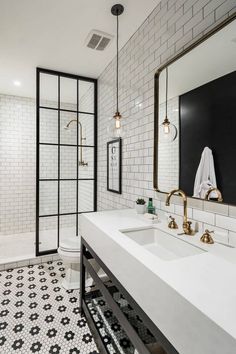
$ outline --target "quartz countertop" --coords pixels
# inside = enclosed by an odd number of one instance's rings
[[[193,236],[178,236],[178,230],[171,230],[167,228],[167,223],[166,219],[161,219],[156,223],[152,224],[142,216],[136,214],[135,210],[127,209],[90,213],[81,215],[81,235],[90,245],[139,305],[181,354],[236,354],[236,249],[227,247],[219,244],[207,245],[200,242],[201,234],[197,233]],[[154,255],[121,232],[122,230],[151,227],[150,226],[171,234],[197,246],[208,252],[176,259],[169,261],[163,260]]]

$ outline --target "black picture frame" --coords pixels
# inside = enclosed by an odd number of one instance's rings
[[[107,190],[114,193],[121,194],[122,194],[122,140],[121,138],[117,138],[107,142]],[[115,157],[115,166],[111,163]],[[116,180],[115,184],[117,185],[117,189],[114,185],[114,179]],[[110,156],[112,152],[113,156]],[[111,183],[112,181],[112,185],[111,187]],[[115,176],[114,178],[112,177]]]

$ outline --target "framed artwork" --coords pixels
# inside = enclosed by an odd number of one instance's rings
[[[121,189],[122,181],[121,182],[122,176],[122,142],[121,138],[119,138],[108,142],[107,145],[107,190],[116,193],[120,194],[122,193]]]

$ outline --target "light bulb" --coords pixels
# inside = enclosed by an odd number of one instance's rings
[[[121,138],[119,137],[124,136],[124,130],[121,123],[121,118],[122,118],[121,114],[117,111],[113,117],[113,119],[111,119],[108,125],[107,130],[109,137],[112,139]]]
[[[120,129],[121,128],[121,124],[120,119],[115,119],[115,127],[116,129]]]
[[[177,130],[175,126],[176,125],[171,124],[167,117],[166,116],[164,120],[162,123],[159,127],[159,141],[165,143],[174,141],[177,135]]]
[[[163,124],[164,135],[165,134],[169,134],[170,133],[170,129],[169,124]]]

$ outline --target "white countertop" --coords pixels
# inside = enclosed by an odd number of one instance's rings
[[[152,225],[142,216],[137,215],[133,209],[84,214],[81,218],[81,235],[91,246],[98,255],[142,308],[180,353],[189,354],[236,354],[236,249],[223,246],[218,244],[206,245],[200,242],[201,233],[194,236],[177,236],[208,251],[200,254],[168,261],[160,259],[126,236],[120,230],[151,226],[176,236],[179,230],[168,230],[166,219]]]

